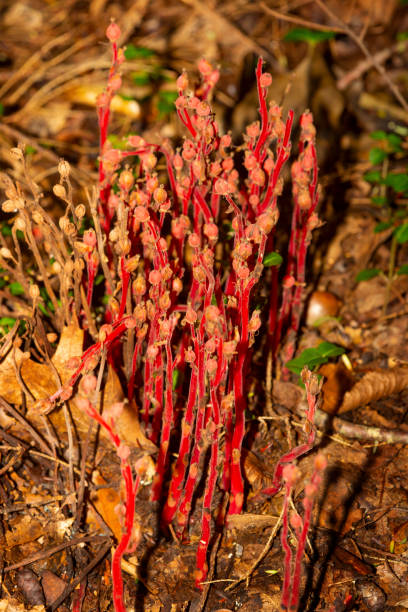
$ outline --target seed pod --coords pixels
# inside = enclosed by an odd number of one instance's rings
[[[58,165],[58,171],[62,179],[67,179],[70,173],[70,165],[66,160],[62,159],[61,159]]]
[[[53,188],[53,193],[58,197],[61,199],[66,199],[67,196],[66,191],[64,186],[60,184],[56,184]]]

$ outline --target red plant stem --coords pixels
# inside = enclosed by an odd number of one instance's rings
[[[310,527],[313,507],[317,492],[322,480],[322,473],[323,467],[316,464],[310,481],[312,486],[311,490],[305,497],[303,501],[304,511],[304,515],[302,523],[302,528],[297,535],[298,540],[291,588],[290,610],[294,612],[298,610],[301,575],[301,564],[306,544],[307,535]]]
[[[294,112],[290,110],[286,121],[284,138],[279,150],[276,162],[271,176],[268,183],[268,188],[262,203],[259,204],[258,209],[258,213],[260,214],[265,211],[269,204],[278,180],[281,171],[284,164],[288,159],[290,155],[290,138],[294,116]]]
[[[220,340],[219,356],[217,371],[214,380],[210,381],[210,388],[211,410],[212,421],[211,425],[213,432],[211,444],[211,454],[209,470],[203,501],[202,518],[200,540],[197,552],[197,558],[196,563],[197,567],[196,586],[201,588],[201,583],[206,577],[208,570],[208,566],[206,559],[209,543],[211,531],[211,509],[213,496],[217,479],[217,474],[218,454],[219,450],[218,446],[219,430],[221,422],[219,395],[219,389],[220,383],[224,376],[226,371],[226,364],[222,354],[222,340]]]
[[[249,305],[250,293],[254,285],[258,281],[264,255],[267,239],[264,235],[259,246],[256,265],[251,277],[246,281],[246,285],[240,280],[240,289],[238,310],[241,320],[241,327],[240,340],[237,346],[237,357],[233,363],[233,383],[235,403],[235,424],[232,441],[230,471],[231,485],[231,500],[228,512],[229,515],[240,513],[242,509],[243,503],[244,486],[241,469],[241,449],[245,431],[245,412],[247,404],[245,395],[244,378],[245,364],[248,352],[249,336]]]
[[[229,515],[241,513],[243,503],[243,494],[244,490],[243,481],[241,470],[241,451],[242,443],[245,432],[245,419],[246,399],[244,393],[244,387],[243,368],[248,347],[249,299],[249,292],[244,289],[239,306],[239,311],[242,318],[241,339],[237,347],[238,356],[234,364],[234,372],[233,376],[234,386],[235,408],[235,424],[232,441],[230,472],[231,482],[231,500],[228,512]]]
[[[126,500],[125,528],[120,541],[112,557],[112,574],[113,600],[115,612],[128,612],[123,602],[123,580],[121,570],[121,560],[128,547],[132,533],[135,510],[135,501],[136,495],[140,482],[140,476],[137,476],[134,486],[131,468],[127,462],[122,462],[121,470],[122,478],[125,484]]]
[[[197,567],[196,586],[201,588],[201,583],[206,577],[208,570],[208,566],[206,560],[211,531],[211,510],[212,502],[217,476],[218,448],[218,435],[220,423],[220,413],[219,400],[217,396],[217,389],[211,387],[211,402],[213,423],[212,424],[214,430],[211,443],[211,454],[209,470],[203,502],[202,517],[200,540],[197,551],[196,563]]]
[[[309,187],[312,203],[311,208],[302,215],[299,210],[298,216],[302,219],[302,224],[298,231],[298,237],[293,247],[293,251],[297,253],[296,274],[296,286],[291,296],[290,310],[291,314],[290,334],[288,337],[288,341],[283,354],[283,362],[285,363],[292,358],[295,350],[295,341],[298,333],[302,311],[302,300],[304,292],[307,254],[308,246],[310,239],[310,230],[308,226],[308,221],[315,210],[318,202],[317,185],[317,178],[318,174],[316,153],[313,143],[310,143],[313,159],[312,181]]]
[[[271,486],[263,490],[262,493],[266,495],[273,496],[279,491],[282,485],[282,473],[285,465],[294,461],[309,451],[314,445],[316,433],[313,425],[316,406],[316,397],[310,393],[308,385],[306,383],[306,388],[308,407],[308,411],[306,415],[305,430],[308,431],[308,437],[307,442],[292,449],[280,458],[275,468],[273,481]]]
[[[172,161],[168,146],[162,146],[161,150],[164,155],[166,159],[166,166],[173,197],[173,209],[175,214],[178,215],[179,213],[179,201],[177,193],[177,182],[175,177],[174,170],[172,165]]]
[[[123,580],[121,570],[121,560],[128,547],[132,533],[135,510],[135,501],[136,495],[140,482],[140,476],[138,475],[134,484],[131,466],[127,460],[121,460],[121,473],[123,481],[125,485],[125,526],[121,538],[115,551],[112,557],[112,574],[113,600],[115,612],[126,612],[126,608],[123,601]],[[99,423],[107,432],[116,449],[119,450],[121,443],[119,436],[114,432],[112,428],[103,417],[90,402],[87,411],[90,417]]]
[[[194,407],[196,403],[198,380],[198,372],[197,367],[193,365],[190,381],[189,393],[186,410],[182,425],[178,457],[173,472],[167,500],[164,506],[162,516],[162,521],[167,526],[173,519],[178,507],[182,491],[182,485],[184,481],[187,468],[191,444],[194,412]],[[198,349],[197,342],[195,340],[195,350],[197,355]],[[194,338],[194,329],[192,325],[192,335]]]
[[[206,399],[205,390],[205,360],[204,339],[205,313],[201,319],[196,346],[196,356],[198,376],[198,396],[197,401],[198,407],[197,412],[194,443],[189,465],[190,467],[185,487],[183,498],[178,511],[178,522],[179,526],[178,535],[183,535],[187,526],[188,516],[191,509],[191,502],[198,473],[199,461],[201,454],[201,442],[203,429],[206,423],[205,412]],[[214,289],[215,281],[213,276],[201,255],[199,255],[201,264],[205,270],[208,280],[209,280],[204,302],[204,311],[211,303]],[[198,255],[198,249],[195,249],[196,254]]]
[[[153,401],[155,409],[152,422],[152,430],[150,438],[152,442],[156,444],[160,436],[160,432],[163,408],[163,392],[164,388],[163,371],[163,359],[161,347],[154,362],[154,390]]]
[[[83,601],[86,593],[86,588],[87,580],[85,579],[79,584],[79,589],[75,592],[73,604],[72,608],[72,612],[81,612],[82,608]]]
[[[163,420],[161,438],[158,458],[156,466],[156,474],[154,478],[152,489],[151,500],[156,502],[160,499],[168,458],[168,451],[171,431],[174,417],[173,410],[173,396],[172,383],[173,379],[174,363],[172,359],[171,346],[171,339],[174,327],[174,322],[172,328],[166,343],[166,391],[165,408],[163,414]]]
[[[309,530],[314,500],[305,498],[304,503],[305,512],[303,518],[303,526],[300,535],[298,539],[291,585],[291,595],[289,607],[291,611],[296,612],[298,608],[301,576],[301,564],[306,544],[307,535]]]
[[[127,328],[126,321],[133,318],[129,316],[130,317],[125,317],[121,320],[117,321],[113,324],[114,329],[107,337],[104,342],[97,342],[86,350],[81,357],[81,362],[79,366],[66,384],[65,386],[74,386],[84,368],[85,368],[88,359],[89,359],[94,355],[98,354],[102,347],[109,348],[116,338],[120,337]],[[48,398],[48,401],[55,402],[64,391],[64,387],[60,387],[53,395]]]
[[[265,143],[268,136],[270,132],[270,127],[268,123],[268,114],[266,102],[266,97],[267,89],[260,84],[260,80],[262,73],[262,67],[263,61],[261,57],[258,60],[256,71],[256,79],[257,83],[258,97],[260,104],[261,128],[261,132],[258,139],[254,152],[257,161],[260,161],[260,156],[262,148]]]
[[[183,124],[189,131],[193,138],[195,138],[197,133],[195,129],[192,124],[190,116],[187,110],[188,109],[177,109],[177,113],[179,118]]]
[[[285,553],[284,564],[284,576],[281,599],[281,606],[284,611],[288,608],[290,594],[291,574],[292,551],[288,541],[289,523],[289,503],[292,486],[290,482],[287,482],[285,486],[285,493],[283,505],[281,541],[282,547]]]
[[[198,404],[193,448],[189,464],[189,471],[183,493],[183,497],[178,510],[177,517],[178,526],[177,535],[180,539],[184,536],[191,508],[191,503],[199,468],[199,461],[201,454],[201,443],[202,435],[205,419],[205,403],[204,366],[204,350],[198,347],[197,363],[198,377]]]
[[[199,206],[204,216],[206,222],[208,223],[211,219],[211,212],[208,206],[199,189],[195,187],[193,194],[194,200]]]

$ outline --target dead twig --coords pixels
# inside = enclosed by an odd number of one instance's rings
[[[60,605],[76,587],[79,584],[84,580],[87,575],[91,572],[94,567],[96,567],[109,551],[110,549],[110,543],[107,543],[96,556],[85,568],[78,577],[69,584],[60,597],[55,600],[50,608],[51,611],[57,610]]]
[[[345,34],[355,42],[367,59],[370,59],[374,68],[379,72],[395,97],[407,113],[408,111],[408,103],[396,85],[390,78],[386,70],[375,58],[370,52],[360,36],[359,36],[331,10],[323,0],[315,0],[316,4],[335,22],[337,22],[338,26],[342,28]]]
[[[4,568],[4,572],[8,572],[25,566],[46,558],[72,546],[76,546],[82,543],[89,542],[105,541],[108,537],[100,535],[91,534],[87,536],[79,536],[49,549],[43,550],[30,556],[19,562],[11,565]],[[108,544],[108,550],[110,546],[110,541]]]
[[[315,0],[316,4],[326,13],[335,24],[325,25],[309,21],[293,15],[289,15],[275,10],[269,7],[262,1],[259,5],[264,12],[278,19],[303,26],[312,29],[322,31],[331,31],[344,34],[353,40],[366,57],[367,67],[363,67],[361,74],[370,67],[374,67],[382,76],[393,94],[405,111],[408,111],[408,103],[403,96],[399,89],[391,79],[382,64],[389,56],[383,57],[379,54],[371,54],[367,47],[362,40],[362,36],[357,34],[333,12],[329,9],[323,0]]]
[[[22,415],[12,406],[1,397],[0,398],[0,406],[9,414],[23,426],[31,435],[45,453],[52,456],[55,455],[53,451],[48,445],[42,437]]]
[[[367,58],[358,63],[354,68],[345,74],[339,79],[337,81],[337,86],[339,90],[345,90],[350,84],[350,83],[359,78],[372,67],[375,63],[382,64],[396,52],[401,52],[406,49],[407,41],[400,41],[389,48],[383,49],[369,58]]]

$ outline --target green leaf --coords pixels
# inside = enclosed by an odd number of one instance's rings
[[[121,150],[126,150],[127,148],[127,144],[126,140],[120,137],[119,137],[115,134],[109,134],[107,138],[107,139],[111,144],[114,149]]]
[[[394,231],[394,235],[396,240],[398,244],[403,244],[407,242],[408,242],[408,223],[406,223],[401,225]]]
[[[134,84],[140,86],[144,86],[149,84],[151,80],[150,74],[148,72],[144,71],[141,71],[137,72],[133,72],[131,75],[132,80]]]
[[[385,178],[385,184],[393,189],[398,193],[402,193],[403,192],[408,191],[408,174],[404,173],[389,173]]]
[[[38,306],[39,310],[46,316],[49,317],[50,315],[50,314],[43,304],[40,301],[37,306]]]
[[[402,151],[401,145],[402,139],[401,137],[394,133],[391,133],[387,135],[387,140],[391,148],[392,148],[394,152],[398,152]]]
[[[381,130],[379,130],[372,132],[370,135],[371,138],[375,140],[383,140],[387,138],[387,134],[385,131]]]
[[[38,150],[34,147],[30,145],[26,145],[25,149],[25,153],[28,155],[35,154],[37,151]]]
[[[176,390],[180,380],[181,376],[181,372],[179,369],[175,369],[173,370],[172,379],[172,390],[174,391]]]
[[[271,252],[266,255],[263,261],[263,265],[266,267],[276,266],[280,266],[283,260],[282,256],[278,253],[276,252]]]
[[[14,282],[8,285],[8,288],[12,295],[17,296],[21,295],[25,293],[25,291],[22,285],[18,282]]]
[[[15,323],[16,319],[15,319],[11,317],[4,317],[0,318],[0,326],[3,327],[7,327],[11,328]]]
[[[293,372],[300,375],[302,369],[307,365],[310,369],[322,363],[322,356],[318,352],[316,348],[311,348],[303,351],[298,357],[291,360],[286,363],[285,366],[286,367]]]
[[[10,227],[8,225],[4,224],[1,227],[1,232],[3,236],[10,236],[12,235],[12,231]]]
[[[94,284],[96,286],[100,285],[105,279],[105,278],[104,274],[99,274],[101,275],[97,275],[95,279]]]
[[[386,158],[388,154],[382,149],[377,147],[375,147],[370,150],[369,155],[369,159],[371,163],[371,164],[375,165],[379,164]]]
[[[3,116],[4,112],[4,106],[1,102],[0,104],[0,116]]]
[[[336,35],[336,33],[332,31],[322,31],[314,30],[302,27],[296,27],[291,30],[284,35],[284,40],[290,42],[306,42],[314,44],[334,38]]]
[[[386,197],[378,196],[373,196],[371,199],[371,200],[374,204],[378,206],[382,206],[387,203],[387,199]]]
[[[330,358],[339,356],[346,351],[341,347],[328,342],[322,342],[315,348],[309,348],[304,350],[298,357],[288,361],[285,365],[288,369],[297,374],[300,375],[303,368],[306,366],[311,370],[327,362]]]
[[[145,47],[137,47],[131,43],[126,47],[124,53],[126,60],[142,59],[146,59],[151,57],[154,55],[154,51]]]
[[[157,103],[157,108],[161,115],[165,115],[169,114],[173,112],[175,107],[174,103],[178,96],[178,93],[175,91],[169,91],[165,90],[159,92],[159,99]]]
[[[327,358],[339,356],[345,353],[345,349],[344,348],[329,342],[325,341],[320,343],[317,349],[319,353],[322,357]]]
[[[408,264],[405,264],[400,266],[397,272],[397,275],[408,275]]]
[[[371,268],[373,269],[365,269],[359,272],[356,277],[356,282],[360,282],[364,281],[369,280],[377,276],[381,273],[381,270],[376,268]]]
[[[381,174],[379,170],[374,170],[368,172],[363,175],[364,180],[371,183],[378,183],[382,181],[382,179]]]
[[[381,222],[377,224],[374,228],[374,233],[380,233],[392,227],[393,223],[390,221],[388,222]]]

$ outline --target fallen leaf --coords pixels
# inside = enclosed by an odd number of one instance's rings
[[[9,548],[16,546],[20,546],[38,539],[44,534],[44,525],[41,521],[33,519],[32,516],[27,515],[19,516],[8,521],[8,529],[5,533],[5,537],[7,546]]]
[[[46,569],[42,574],[42,579],[41,583],[44,593],[47,605],[48,606],[52,605],[55,600],[62,594],[66,587],[67,583],[52,572]]]
[[[323,402],[321,408],[325,412],[329,414],[336,414],[338,408],[341,403],[345,393],[351,389],[353,382],[353,377],[349,370],[341,363],[331,363],[322,365],[319,369],[319,374],[323,375],[325,378],[322,389]]]
[[[26,612],[27,609],[31,612],[45,612],[45,608],[43,605],[39,605],[31,606],[27,608],[21,603],[15,599],[8,598],[0,600],[0,612]]]
[[[109,487],[98,489],[92,493],[91,499],[97,511],[111,530],[117,540],[120,541],[122,532],[121,522],[120,522],[118,509],[120,508],[121,499],[119,490]],[[104,486],[108,483],[96,469],[92,477],[93,483],[98,486]]]
[[[30,393],[25,395],[28,409],[32,409],[39,400],[45,400],[70,379],[75,371],[66,365],[72,357],[79,357],[83,351],[84,332],[74,323],[63,329],[56,351],[51,360],[55,370],[48,363],[39,363],[25,357],[20,349],[10,350],[0,365],[0,395],[10,404],[21,405],[23,400],[21,386],[16,375],[14,361],[20,372],[21,379]],[[118,433],[129,446],[144,449],[152,454],[157,448],[144,435],[141,429],[136,404],[125,402],[124,408],[116,424]],[[106,382],[99,399],[99,407],[102,400],[104,410],[108,408],[114,403],[124,401],[124,396],[121,384],[118,376],[112,367],[108,365]],[[70,413],[77,431],[81,435],[85,435],[89,427],[89,418],[82,410],[78,408],[74,396],[69,402]],[[54,427],[60,435],[66,433],[66,423],[62,408],[57,406],[48,416]],[[39,414],[33,409],[29,417],[34,425],[42,426],[42,421]],[[106,433],[102,428],[102,435],[106,437]]]

